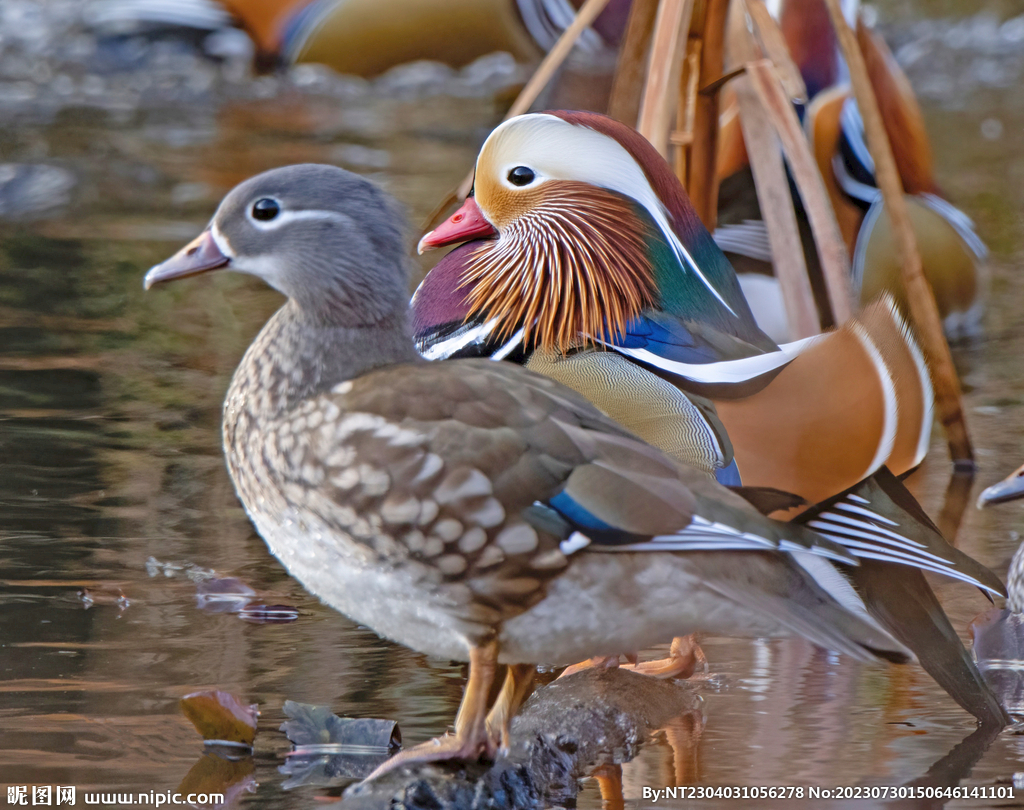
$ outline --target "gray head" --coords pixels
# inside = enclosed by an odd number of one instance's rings
[[[222,268],[253,274],[293,300],[309,318],[331,325],[354,327],[371,325],[405,312],[408,302],[408,284],[403,235],[403,222],[396,203],[371,181],[329,165],[303,164],[271,170],[241,183],[223,199],[205,232],[175,255],[146,273],[145,286]]]

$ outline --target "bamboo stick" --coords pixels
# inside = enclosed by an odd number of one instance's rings
[[[609,116],[634,128],[637,124],[645,75],[646,61],[645,57],[651,40],[659,0],[633,0],[628,18],[626,31],[619,53],[608,109]]]
[[[781,288],[786,314],[795,340],[820,333],[820,324],[808,275],[789,184],[786,178],[781,151],[768,116],[753,85],[748,64],[747,74],[738,78],[734,85],[740,112],[740,120],[761,212],[767,229],[775,273]]]
[[[639,133],[652,143],[662,156],[668,159],[669,133],[674,115],[685,47],[695,0],[660,0],[648,62],[647,79],[644,89],[637,126]]]
[[[690,154],[691,169],[687,191],[698,215],[709,231],[714,231],[717,215],[718,182],[716,166],[719,101],[718,94],[701,92],[697,100],[695,113],[694,138]],[[706,0],[702,39],[701,66],[702,88],[718,79],[723,71],[725,26],[729,0]]]
[[[700,76],[700,52],[702,44],[699,38],[689,37],[687,43],[687,52],[683,65],[682,75],[679,85],[679,94],[675,128],[669,135],[668,144],[675,146],[674,163],[677,177],[684,186],[688,182],[690,159],[690,147],[693,141],[693,131]]]
[[[909,218],[900,178],[878,105],[856,37],[845,18],[839,0],[825,0],[842,50],[848,65],[852,86],[864,124],[868,147],[875,164],[876,177],[895,236],[903,268],[902,276],[911,316],[930,367],[939,417],[946,431],[951,456],[957,468],[974,469],[973,452],[962,407],[959,383],[932,291],[923,271],[921,259]]]
[[[854,296],[851,281],[850,261],[839,225],[822,178],[794,109],[771,62],[761,60],[747,64],[747,74],[772,125],[780,140],[796,185],[800,192],[815,241],[828,294],[833,322],[838,325],[846,321],[854,311]]]
[[[744,0],[746,9],[753,26],[753,33],[765,56],[774,64],[786,93],[792,101],[807,101],[807,90],[799,69],[793,60],[781,30],[762,0]]]

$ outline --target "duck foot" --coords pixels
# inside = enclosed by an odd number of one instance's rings
[[[492,760],[496,752],[489,743],[486,733],[480,739],[461,739],[457,733],[433,739],[397,753],[379,766],[364,781],[371,781],[391,771],[406,765],[418,765],[430,762],[437,762],[450,760],[475,761],[485,755]]]
[[[646,662],[623,665],[623,668],[657,679],[690,678],[694,673],[699,665],[705,674],[708,672],[708,661],[698,642],[695,633],[687,636],[674,638],[671,645],[669,656],[665,658]]]
[[[648,662],[637,663],[634,656],[626,656],[632,663],[621,665],[621,668],[658,679],[691,678],[699,664],[706,675],[708,671],[708,662],[697,640],[696,634],[673,638],[668,657]],[[588,669],[612,668],[620,666],[619,656],[599,656],[567,667],[558,677],[561,678]]]
[[[498,744],[498,734],[491,735],[488,730],[487,714],[489,691],[494,680],[497,666],[498,644],[492,641],[481,646],[472,648],[469,654],[469,676],[455,724],[455,733],[437,738],[400,752],[387,760],[372,772],[364,781],[371,781],[389,772],[405,765],[451,760],[475,761],[485,754],[492,759],[496,753]],[[515,695],[521,694],[509,684],[508,689]],[[503,718],[499,718],[497,724],[501,727]],[[528,680],[532,683],[532,669]]]

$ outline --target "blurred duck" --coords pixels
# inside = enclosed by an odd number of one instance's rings
[[[904,307],[899,259],[891,228],[874,175],[874,164],[865,142],[864,128],[826,8],[822,0],[781,0],[776,11],[780,26],[806,85],[809,101],[801,110],[806,132],[851,255],[854,283],[865,304],[886,290]],[[976,335],[982,311],[980,269],[988,252],[968,217],[942,198],[935,180],[932,153],[919,106],[906,77],[881,38],[858,17],[856,2],[847,3],[847,16],[855,26],[906,194],[911,218],[926,275],[933,289],[948,337]],[[753,190],[734,99],[724,107],[718,169],[722,189],[716,239],[740,270],[771,274],[771,251]],[[744,289],[775,303],[782,300],[777,290],[767,286],[765,279],[742,276]],[[780,314],[769,311],[764,319],[777,339],[788,339],[788,325]],[[817,259],[806,223],[801,215],[805,249],[813,266]]]
[[[730,264],[700,222],[674,173],[649,143],[628,127],[593,113],[557,112],[519,116],[499,126],[484,143],[476,165],[475,192],[457,213],[421,240],[420,250],[476,239],[450,252],[426,277],[413,298],[413,326],[419,349],[429,359],[479,355],[518,362],[574,388],[642,438],[724,483],[742,484],[766,511],[794,506],[779,490],[818,504],[800,518],[862,559],[850,576],[876,616],[918,655],[926,669],[969,711],[991,720],[1002,716],[920,572],[929,569],[1002,591],[998,578],[948,545],[892,473],[908,471],[923,458],[931,426],[931,388],[919,350],[893,307],[884,301],[871,305],[857,319],[828,334],[779,347],[756,326]]]
[[[979,508],[994,504],[1018,499],[1024,497],[1024,465],[1001,481],[988,487],[980,494],[977,504]]]
[[[225,12],[252,37],[263,64],[313,62],[325,64],[343,73],[372,76],[400,64],[418,60],[438,60],[457,68],[494,51],[507,51],[521,61],[533,61],[547,51],[570,22],[582,0],[447,0],[441,5],[435,0],[105,0],[96,14],[109,26],[134,20],[151,25],[162,24],[207,30],[225,25]],[[616,45],[624,28],[631,0],[611,0],[592,27],[584,32],[577,46],[582,53],[596,54]]]
[[[1007,601],[1004,609],[993,608],[981,614],[972,621],[970,628],[973,641],[973,652],[979,667],[1009,712],[1018,715],[1024,714],[1024,542],[1012,557],[1007,576]],[[985,489],[978,499],[978,508],[1024,498],[1024,465],[1004,480]]]

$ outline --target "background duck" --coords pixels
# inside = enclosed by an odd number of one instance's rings
[[[230,384],[224,408],[224,445],[231,477],[248,514],[275,555],[305,587],[361,624],[424,653],[470,662],[470,676],[452,736],[402,752],[376,773],[409,762],[493,755],[512,714],[527,694],[533,663],[570,663],[585,656],[626,653],[696,629],[738,635],[798,635],[863,660],[906,661],[910,652],[880,627],[834,565],[856,565],[856,559],[840,545],[799,525],[770,521],[736,494],[637,439],[570,389],[521,367],[476,358],[429,364],[417,356],[407,328],[407,264],[395,204],[369,181],[330,166],[301,165],[260,174],[230,192],[201,236],[146,274],[146,286],[224,268],[257,275],[289,298],[249,347]],[[499,700],[488,714],[490,690],[499,662],[512,665]]]
[[[394,66],[418,60],[435,60],[458,68],[495,51],[509,52],[520,62],[536,61],[548,50],[571,21],[582,0],[447,0],[442,6],[433,0],[145,0],[107,0],[97,5],[96,14],[109,28],[134,23],[212,30],[226,25],[225,13],[252,38],[262,65],[318,62],[345,73],[372,77]],[[619,44],[632,0],[611,0],[592,26],[584,32],[577,46],[580,54],[601,55]]]
[[[757,328],[731,267],[701,224],[673,172],[648,142],[627,127],[597,114],[556,112],[521,116],[499,126],[486,141],[477,160],[475,194],[451,218],[421,240],[421,249],[491,235],[453,251],[430,272],[413,298],[413,325],[420,350],[430,359],[474,355],[517,361],[571,386],[643,438],[722,481],[793,492],[812,503],[834,499],[806,519],[854,552],[865,539],[882,564],[862,564],[852,575],[933,676],[970,711],[991,719],[1001,714],[919,570],[883,564],[909,561],[903,553],[925,549],[947,559],[953,551],[910,495],[881,465],[903,472],[920,462],[931,427],[931,389],[919,351],[893,307],[878,303],[835,333],[779,347]]]
[[[895,242],[874,175],[874,164],[865,142],[863,125],[823,0],[781,0],[774,12],[807,88],[808,102],[798,106],[811,147],[826,186],[851,258],[854,283],[863,304],[888,291],[903,308],[905,303]],[[858,14],[858,2],[847,3],[847,15],[855,26],[906,195],[925,273],[931,283],[948,337],[976,335],[981,323],[983,287],[980,274],[987,252],[970,219],[943,198],[934,175],[933,156],[922,113],[908,81],[883,40]],[[759,320],[777,340],[791,339],[777,286],[758,276],[771,275],[771,254],[750,174],[734,96],[727,94],[722,115],[723,128],[718,163],[721,192],[716,239],[735,263],[745,289],[755,298]],[[828,312],[811,234],[802,210],[797,215],[820,309]]]
[[[1011,559],[1007,575],[1007,599],[1005,608],[992,608],[976,617],[971,623],[970,628],[973,642],[972,651],[981,670],[1010,713],[1017,715],[1024,714],[1024,543],[1021,543]],[[985,489],[978,498],[978,508],[1024,498],[1024,465],[1004,480]]]

